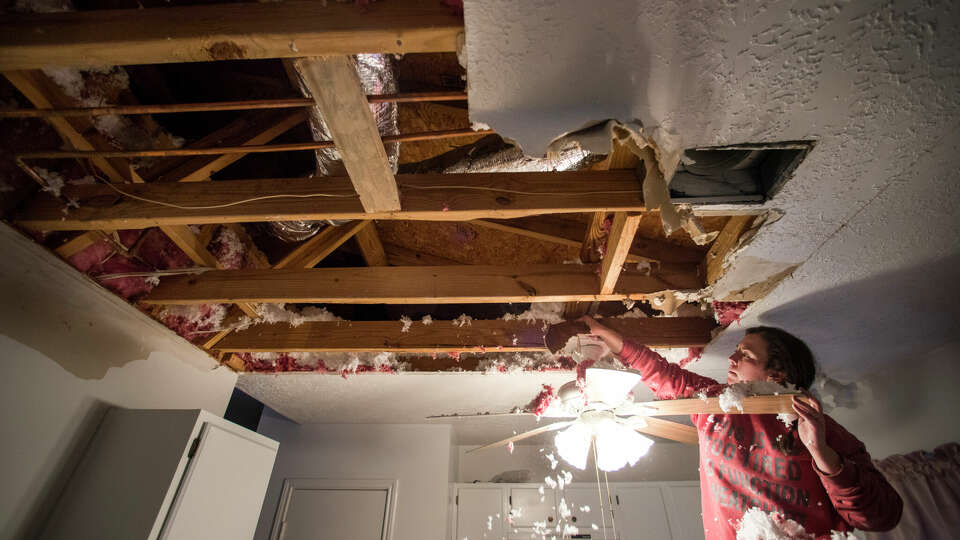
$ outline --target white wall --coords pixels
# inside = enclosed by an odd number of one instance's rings
[[[268,489],[255,538],[261,540],[269,538],[284,479],[289,478],[378,479],[398,479],[398,490],[394,540],[442,540],[447,532],[447,512],[450,452],[450,425],[380,424],[295,424],[266,408],[258,432],[280,442],[280,448]]]
[[[515,445],[512,455],[504,448],[491,449],[467,454],[467,451],[478,446],[458,446],[458,470],[456,482],[470,483],[475,481],[488,482],[495,476],[506,471],[528,469],[531,473],[528,482],[542,482],[545,476],[556,476],[561,469],[571,472],[575,482],[596,482],[596,473],[591,466],[582,471],[568,465],[561,460],[556,470],[552,470],[550,460],[544,456],[552,452],[556,458],[556,452],[552,444],[538,445]],[[698,448],[694,445],[658,442],[652,446],[649,453],[634,466],[608,474],[609,480],[620,482],[699,480]]]
[[[107,407],[204,409],[222,416],[237,376],[216,366],[212,359],[120,299],[96,285],[8,226],[0,224],[0,367],[0,409],[4,410],[0,438],[3,442],[0,476],[3,480],[0,495],[0,538],[29,537],[41,525]]]

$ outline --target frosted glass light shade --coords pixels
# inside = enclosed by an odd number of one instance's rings
[[[627,371],[597,368],[587,368],[586,373],[586,388],[587,400],[591,402],[602,402],[612,406],[617,406],[627,399],[630,391],[643,379],[639,374]]]
[[[578,419],[569,427],[557,433],[555,437],[555,445],[559,456],[566,462],[572,466],[582,470],[586,468],[587,459],[592,440],[593,434],[592,430],[585,423]]]
[[[559,456],[570,465],[581,470],[585,469],[591,445],[596,440],[596,456],[597,466],[604,471],[616,471],[627,465],[633,466],[642,457],[648,453],[653,441],[617,421],[611,413],[595,412],[586,414],[572,423],[569,427],[557,433],[555,437],[555,443]]]

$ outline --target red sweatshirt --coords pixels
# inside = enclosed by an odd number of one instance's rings
[[[828,538],[831,530],[846,531],[855,528],[868,531],[889,530],[899,522],[903,501],[873,464],[863,443],[826,415],[827,443],[842,459],[841,470],[830,476],[817,469],[810,454],[798,437],[795,424],[790,429],[775,415],[750,415],[746,414],[708,415],[698,414],[691,417],[700,434],[699,442],[702,513],[706,538],[735,540],[737,524],[748,508],[757,507],[766,512],[777,512],[803,525],[807,532]],[[644,383],[661,399],[689,398],[704,389],[708,395],[716,395],[723,388],[717,381],[695,374],[667,361],[650,349],[625,341],[620,356],[621,361],[641,373]]]

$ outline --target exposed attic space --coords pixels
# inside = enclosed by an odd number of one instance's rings
[[[683,349],[679,357],[695,359],[716,326],[710,286],[723,272],[726,258],[760,229],[767,214],[753,203],[763,198],[763,182],[784,182],[798,165],[773,151],[690,150],[682,174],[697,176],[696,219],[709,241],[696,241],[683,228],[666,235],[657,211],[642,211],[643,161],[619,145],[610,156],[576,147],[544,157],[528,156],[518,146],[468,120],[467,72],[458,60],[450,30],[445,52],[367,55],[355,61],[270,59],[144,64],[95,69],[55,68],[6,72],[3,95],[27,116],[31,107],[61,110],[47,119],[76,149],[57,149],[45,128],[7,148],[23,160],[6,218],[73,265],[235,371],[264,372],[463,371],[570,370],[576,365],[568,356],[544,355],[542,334],[547,324],[584,313],[650,318],[632,323],[656,345]],[[360,123],[333,113],[358,108],[362,95],[316,87],[318,80],[346,80],[356,72],[365,95],[394,94],[370,105],[378,137],[399,136],[378,157]],[[742,207],[731,206],[725,174],[754,182]],[[379,182],[392,191],[394,170],[404,206],[397,215]],[[44,121],[7,116],[4,122],[21,131]],[[696,169],[698,155],[735,157]],[[344,17],[365,18],[368,14],[337,5]],[[352,162],[361,168],[350,177],[324,181],[324,176],[349,174]],[[716,304],[718,310],[741,312],[745,304]],[[712,197],[727,204],[721,212],[711,210]],[[584,197],[550,193],[561,186]],[[222,289],[223,279],[240,287],[230,293]],[[320,92],[314,107],[303,92]],[[277,151],[305,143],[300,151]]]
[[[529,469],[531,482],[566,474],[549,461],[561,415],[545,414],[592,367],[623,367],[589,338],[574,339],[554,353],[548,347],[579,315],[592,313],[695,374],[726,381],[728,358],[749,326],[782,326],[808,342],[819,365],[815,386],[829,414],[864,443],[874,459],[945,448],[960,435],[949,411],[959,406],[957,230],[960,13],[952,2],[664,2],[547,0],[535,3],[467,0],[462,14],[441,0],[231,2],[78,0],[51,13],[5,15],[0,21],[0,276],[4,292],[0,334],[7,419],[0,434],[12,449],[1,473],[8,485],[0,507],[0,537],[35,536],[108,407],[227,411],[231,391],[252,395],[269,409],[250,424],[282,444],[255,538],[269,538],[286,478],[400,479],[396,539],[464,537],[453,532],[452,487]],[[717,400],[660,400],[642,383],[623,395],[651,421],[640,431],[656,442],[637,464],[611,473],[611,483],[688,482],[693,497],[656,502],[695,517],[704,445],[681,444],[698,435],[682,406],[708,410]],[[353,55],[384,65],[393,80],[366,81]],[[598,488],[592,464],[572,478]],[[538,437],[504,441],[538,428]],[[21,12],[30,2],[4,4]]]

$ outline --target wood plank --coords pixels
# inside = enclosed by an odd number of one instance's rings
[[[580,256],[581,262],[588,263],[593,263],[598,262],[602,259],[601,252],[601,247],[607,238],[608,232],[604,225],[608,212],[594,212],[591,216],[586,228],[584,239],[581,243],[581,249]]]
[[[107,237],[102,231],[89,231],[74,238],[65,243],[54,250],[62,259],[67,259],[85,249],[96,242]]]
[[[640,215],[629,215],[623,212],[614,213],[614,220],[607,241],[607,247],[602,260],[600,276],[600,294],[608,294],[614,290],[639,224]]]
[[[368,213],[400,210],[399,192],[384,146],[355,65],[352,59],[346,56],[325,56],[294,60],[295,67],[316,103],[317,107],[327,126],[349,176],[364,208]]]
[[[598,294],[599,285],[595,267],[584,265],[531,265],[516,267],[491,266],[387,267],[212,271],[203,274],[166,279],[145,298],[144,302],[158,304],[183,304],[257,302],[290,303],[380,303],[403,304],[536,302],[642,299],[664,291],[698,289],[703,285],[700,276],[688,273],[641,275],[634,271],[624,272],[615,290],[608,294]]]
[[[322,260],[365,227],[369,222],[365,220],[357,220],[340,226],[329,226],[324,229],[306,241],[277,263],[272,266],[276,269],[293,268],[311,268]]]
[[[233,332],[219,343],[216,349],[232,352],[376,352],[384,351],[417,353],[499,352],[547,351],[544,341],[543,321],[474,320],[470,325],[461,327],[449,321],[438,320],[427,326],[416,320],[405,333],[400,321],[360,321],[308,322],[295,327],[288,324],[264,324]],[[644,319],[618,319],[617,331],[648,346],[663,347],[681,347],[706,346],[716,325],[712,319],[696,318],[665,317]]]
[[[713,284],[723,275],[724,271],[723,263],[727,256],[736,245],[737,241],[743,232],[753,220],[753,216],[732,216],[718,235],[705,256],[706,276],[708,284]]]
[[[50,66],[90,67],[108,65],[145,64],[264,58],[287,58],[331,54],[440,52],[455,51],[457,35],[463,32],[463,20],[448,8],[431,0],[411,0],[370,4],[360,8],[354,5],[300,0],[278,3],[217,4],[143,9],[102,10],[43,14],[6,14],[0,23],[0,70],[32,69]]]
[[[646,402],[637,404],[652,408],[651,412],[645,413],[649,416],[659,416],[701,414],[768,414],[793,413],[792,402],[793,396],[800,395],[802,400],[807,400],[801,394],[793,393],[785,393],[778,395],[764,395],[747,397],[742,401],[743,413],[736,409],[726,412],[720,408],[718,397],[665,400]]]
[[[643,427],[638,426],[634,427],[636,431],[652,435],[666,438],[687,444],[699,444],[699,434],[695,427],[672,421],[663,420],[655,417],[647,417],[643,419],[647,425]]]
[[[400,211],[366,213],[347,178],[327,178],[321,183],[314,178],[239,180],[194,183],[126,185],[121,189],[133,195],[165,203],[174,207],[128,198],[103,185],[67,185],[62,192],[81,205],[64,217],[61,202],[47,194],[37,195],[16,219],[22,225],[39,230],[81,230],[143,228],[152,226],[294,220],[357,219],[390,219],[460,221],[488,218],[511,218],[542,214],[587,212],[598,210],[643,211],[643,201],[632,171],[568,171],[562,172],[434,174],[398,175],[403,204]]]
[[[357,233],[355,237],[363,257],[368,266],[384,266],[388,265],[388,261],[383,244],[381,242],[374,221],[369,221],[367,225],[361,228]]]

